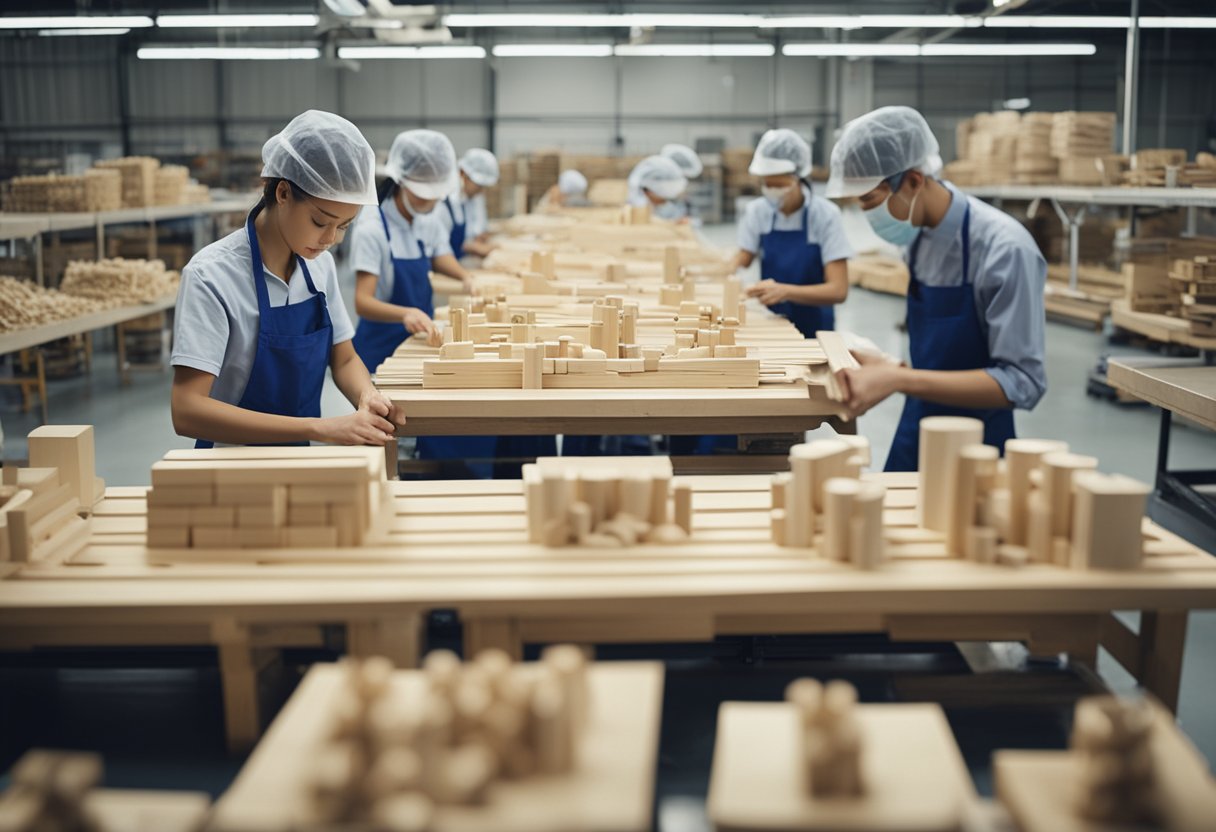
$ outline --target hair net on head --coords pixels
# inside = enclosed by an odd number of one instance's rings
[[[644,159],[635,166],[629,178],[638,188],[649,191],[666,200],[676,199],[686,190],[687,180],[676,163],[661,155],[654,155]]]
[[[700,176],[703,171],[703,164],[698,154],[690,147],[679,144],[671,143],[662,147],[659,154],[675,162],[687,179],[694,179]]]
[[[448,137],[441,133],[425,129],[415,129],[398,134],[393,141],[384,171],[395,181],[421,199],[430,200],[442,199],[456,190],[459,182],[454,148]]]
[[[263,166],[261,177],[287,179],[313,197],[358,205],[376,205],[375,154],[368,142],[353,123],[335,114],[317,110],[308,110],[291,120],[283,130],[265,142],[262,151]]]
[[[566,170],[560,174],[558,182],[558,188],[560,193],[564,195],[573,195],[586,192],[588,188],[588,182],[585,176],[576,170]]]
[[[753,176],[768,176],[792,174],[802,178],[811,173],[811,147],[808,142],[792,130],[784,128],[766,130],[759,141],[748,171]]]
[[[499,167],[496,157],[490,151],[480,148],[473,148],[465,152],[459,162],[459,167],[476,185],[487,188],[492,187],[497,184],[499,177]]]
[[[915,169],[932,176],[941,171],[939,144],[922,115],[914,109],[904,106],[889,106],[875,110],[848,123],[832,151],[830,177],[826,192],[829,197],[860,196],[872,190],[888,177]]]

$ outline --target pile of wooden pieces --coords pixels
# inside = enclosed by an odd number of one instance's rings
[[[1210,153],[1199,153],[1194,162],[1188,163],[1186,149],[1147,149],[1136,152],[1132,158],[1130,168],[1124,175],[1124,184],[1143,187],[1160,187],[1172,184],[1176,187],[1216,187],[1216,156]]]
[[[178,165],[165,165],[155,168],[153,178],[153,205],[178,205],[186,202],[186,189],[189,183],[189,171],[187,167]]]
[[[391,496],[386,483],[385,451],[377,448],[314,446],[300,447],[225,448],[171,451],[151,468],[152,489],[148,493],[148,548],[228,550],[290,548],[306,549],[355,547],[385,538],[392,515]]]
[[[832,680],[825,685],[812,678],[794,680],[786,689],[785,699],[795,707],[798,715],[801,752],[802,782],[806,794],[815,798],[860,798],[867,792],[862,773],[863,737],[857,714],[857,692],[853,685],[841,680]]]
[[[91,529],[91,512],[104,493],[104,482],[95,475],[95,453],[93,427],[89,426],[45,425],[28,434],[30,468],[4,466],[3,485],[0,489],[0,560],[25,563],[41,561],[51,557],[66,559],[77,553],[87,542]]]
[[[43,288],[30,281],[6,276],[0,276],[0,331],[12,331],[51,324],[100,311],[108,305],[96,300],[68,295],[57,290]]]
[[[887,255],[875,254],[866,254],[849,259],[848,266],[850,282],[872,291],[902,296],[908,295],[909,273],[906,263],[901,259]]]
[[[156,172],[160,165],[160,161],[152,157],[124,157],[116,159],[95,162],[95,168],[119,171],[121,178],[122,207],[127,208],[145,207],[156,204]]]
[[[875,568],[881,563],[883,555],[882,506],[885,490],[882,486],[859,481],[861,469],[869,463],[869,442],[862,437],[843,435],[833,439],[819,439],[793,446],[789,452],[790,471],[774,475],[771,487],[772,507],[770,513],[773,542],[781,546],[809,548],[815,545],[818,531],[823,530],[819,541],[820,551],[825,558],[853,563],[863,569]]]
[[[549,781],[567,776],[577,767],[592,708],[585,655],[572,644],[547,647],[538,663],[517,665],[502,651],[484,651],[467,664],[448,651],[431,651],[422,664],[426,684],[421,691],[396,684],[391,663],[379,658],[346,661],[346,683],[325,741],[312,761],[312,812],[317,828],[364,828],[386,830],[426,830],[438,806],[476,806],[486,804],[496,783],[543,778]]]
[[[1052,113],[1052,120],[1050,142],[1052,155],[1059,160],[1059,181],[1069,184],[1082,185],[1103,185],[1114,140],[1115,114],[1111,112],[1069,112]],[[1118,184],[1117,174],[1114,181],[1104,184]]]
[[[56,212],[89,212],[115,210],[122,207],[121,177],[116,171],[100,170],[90,170],[80,175],[51,174],[40,176],[22,176],[10,180],[4,206],[6,211],[35,213]]]
[[[959,132],[965,135],[965,141],[959,147],[959,162],[951,163],[946,176],[960,184],[971,185],[1005,184],[1013,181],[1021,114],[1015,111],[1001,111],[992,113],[979,113],[960,126]]]
[[[68,264],[59,290],[72,296],[89,298],[104,302],[110,306],[135,305],[152,302],[177,293],[180,282],[180,273],[166,269],[163,260],[109,258],[96,261],[74,261]]]
[[[959,417],[929,417],[920,422],[919,526],[944,535],[948,554],[978,562],[1018,566],[1029,562],[1052,564],[1065,568],[1126,570],[1140,567],[1143,551],[1141,528],[1149,486],[1124,476],[1098,473],[1097,458],[1069,453],[1065,442],[1019,438],[1007,441],[1003,462],[995,447],[982,444],[983,426],[979,420]]]
[[[1048,184],[1057,181],[1059,174],[1059,160],[1052,154],[1053,114],[1044,112],[1029,112],[1024,114],[1018,123],[1016,133],[1016,148],[1014,160],[1014,182],[1021,184]]]
[[[526,504],[529,541],[555,547],[576,544],[593,548],[620,548],[642,543],[666,545],[687,542],[692,532],[692,488],[685,484],[677,485],[671,497],[672,468],[670,458],[638,456],[614,458],[545,457],[523,467],[522,474]]]
[[[1190,281],[1171,279],[1171,273],[1181,274],[1175,264],[1179,261],[1205,257],[1216,261],[1216,238],[1206,237],[1181,238],[1157,237],[1139,237],[1132,240],[1127,261],[1123,266],[1126,297],[1131,311],[1138,312],[1182,316],[1182,294]]]
[[[1216,256],[1204,256],[1175,260],[1170,273],[1170,279],[1179,285],[1182,317],[1189,320],[1192,334],[1204,337],[1216,337]]]
[[[1078,280],[1076,289],[1070,288],[1070,271],[1067,265],[1053,264],[1048,266],[1045,290],[1045,305],[1047,314],[1067,319],[1071,322],[1082,322],[1100,328],[1110,312],[1111,303],[1126,294],[1126,276],[1121,272],[1113,271],[1102,266],[1082,264],[1078,266]]]

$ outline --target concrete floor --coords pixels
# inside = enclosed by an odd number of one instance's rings
[[[112,782],[127,786],[194,787],[220,792],[236,767],[224,757],[216,739],[218,695],[212,659],[153,652],[110,657],[72,656],[69,671],[57,666],[55,657],[0,656],[0,768],[29,743],[99,747],[115,758]],[[841,656],[864,653],[859,665],[841,665],[841,675],[856,674],[868,701],[923,696],[941,699],[941,690],[966,690],[969,677],[990,704],[994,687],[974,680],[953,648],[926,649],[916,660],[907,654],[874,682],[872,645],[837,644],[785,653],[781,642],[758,640],[749,644],[730,643],[669,660],[668,691],[659,791],[661,828],[671,831],[705,829],[701,807],[717,702],[725,698],[774,698],[793,675],[834,673]],[[1017,414],[1018,435],[1063,438],[1077,451],[1098,456],[1102,468],[1151,482],[1156,462],[1158,413],[1152,408],[1120,406],[1085,395],[1085,376],[1101,355],[1144,354],[1140,349],[1110,345],[1101,334],[1051,322],[1047,327],[1050,390],[1034,412]],[[96,424],[98,471],[110,484],[147,484],[150,465],[169,449],[191,444],[173,434],[168,407],[170,372],[137,373],[129,387],[120,386],[112,357],[101,338],[92,376],[51,383],[50,406],[52,422]],[[1051,708],[1010,717],[1011,695],[996,699],[1001,714],[957,700],[949,714],[979,785],[986,790],[986,759],[992,748],[1020,744],[1059,747],[1066,736],[1068,704],[1082,687],[1074,676],[1057,668],[1037,668],[1031,674],[1054,695]],[[1216,689],[1216,611],[1191,614],[1182,684],[1180,724],[1210,761],[1216,761],[1216,710],[1211,707],[1211,691]],[[905,301],[856,289],[837,313],[838,326],[864,334],[893,355],[906,355],[906,337],[899,332]],[[1216,436],[1179,424],[1174,428],[1172,460],[1192,468],[1216,468]],[[872,442],[875,460],[884,460],[902,403],[892,398],[861,419],[858,428]],[[7,461],[26,458],[25,433],[37,425],[37,416],[21,414],[6,390],[0,409],[7,440],[2,454]],[[1098,668],[1105,682],[1120,691],[1131,688],[1130,679],[1104,655]],[[705,237],[718,244],[733,245],[733,226],[705,228]],[[349,407],[328,383],[322,408],[330,415]],[[124,713],[138,729],[139,742],[128,749],[129,732],[106,725],[122,726]],[[17,719],[12,705],[31,708],[45,719]],[[298,674],[289,666],[284,685],[288,691]],[[114,670],[114,665],[155,670]]]

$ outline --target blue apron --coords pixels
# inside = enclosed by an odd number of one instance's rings
[[[911,247],[908,261],[910,278],[907,300],[907,325],[912,366],[917,369],[956,371],[986,368],[990,363],[990,353],[974,297],[974,290],[969,276],[970,254],[970,207],[968,203],[962,222],[962,284],[955,286],[928,286],[919,282],[916,275],[916,262],[921,238],[919,234]],[[907,397],[885,467],[885,471],[913,471],[918,469],[919,423],[923,417],[942,415],[973,417],[984,422],[984,443],[995,446],[1003,452],[1005,441],[1015,436],[1013,413],[1010,408],[974,409],[949,406]]]
[[[774,227],[780,211],[775,211],[769,232],[760,237],[761,259],[761,278],[794,285],[814,285],[824,283],[824,267],[819,244],[808,242],[808,220],[811,196],[807,195],[800,213],[800,221],[798,229],[778,230]],[[834,328],[834,312],[832,306],[810,306],[786,301],[769,307],[775,313],[787,317],[806,338],[813,338],[817,330],[830,330]]]
[[[452,201],[456,196],[450,196],[445,199],[444,203],[452,223],[450,235],[450,245],[454,256],[459,260],[464,255],[464,243],[466,239],[467,221],[467,213],[463,222],[457,223]]]
[[[263,207],[261,203],[248,214],[246,229],[251,251],[252,274],[258,298],[259,327],[254,360],[246,387],[237,406],[244,409],[270,414],[303,418],[319,418],[321,394],[332,348],[333,330],[324,293],[316,289],[304,260],[297,257],[310,295],[308,300],[279,307],[271,306],[254,220]],[[215,446],[212,441],[199,439],[195,448],[206,449]],[[309,445],[308,441],[284,444]]]

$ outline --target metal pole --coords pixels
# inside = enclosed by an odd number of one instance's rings
[[[1138,115],[1139,60],[1140,32],[1139,24],[1140,0],[1132,0],[1126,42],[1124,89],[1122,146],[1124,155],[1130,155],[1136,153],[1136,126]]]

